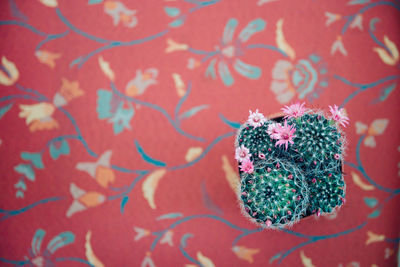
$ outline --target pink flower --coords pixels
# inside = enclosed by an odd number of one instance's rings
[[[259,152],[258,157],[261,159],[265,159],[266,158],[265,155],[266,154],[260,153]]]
[[[267,133],[269,134],[272,139],[279,139],[279,127],[281,127],[281,124],[279,123],[271,123],[268,127]]]
[[[253,173],[254,169],[254,167],[252,161],[248,159],[245,160],[241,162],[241,166],[240,167],[241,171],[245,172],[249,174]]]
[[[291,106],[285,106],[284,108],[280,109],[286,114],[284,118],[286,119],[289,118],[296,118],[301,116],[308,110],[304,107],[305,103],[303,102],[302,104],[298,103],[290,105]]]
[[[266,117],[265,119],[264,115],[258,112],[258,110],[257,108],[255,112],[252,112],[250,109],[249,112],[250,114],[247,121],[249,124],[250,125],[256,128],[262,125],[266,122]]]
[[[331,114],[331,115],[329,118],[334,120],[335,121],[339,123],[344,127],[346,127],[346,123],[347,125],[348,123],[349,118],[344,114],[343,109],[339,109],[335,104],[334,107],[330,106],[329,107]]]
[[[285,144],[286,149],[287,151],[288,145],[289,143],[293,144],[293,138],[297,136],[293,134],[297,131],[293,125],[287,125],[287,120],[285,120],[284,126],[280,126],[278,130],[279,138],[280,139],[276,142],[275,146]]]
[[[338,160],[340,159],[340,155],[339,154],[335,154],[334,157],[337,161]]]
[[[245,160],[250,160],[250,156],[251,156],[249,149],[247,148],[243,145],[240,145],[242,146],[236,148],[235,155],[235,159],[239,161],[239,162],[243,162]]]

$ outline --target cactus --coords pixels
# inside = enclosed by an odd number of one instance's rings
[[[321,114],[306,114],[298,118],[289,119],[289,123],[294,124],[296,128],[296,137],[294,141],[296,145],[291,147],[291,151],[290,155],[297,163],[302,165],[303,168],[310,172],[315,171],[338,167],[340,163],[335,157],[335,155],[340,155],[342,151],[342,142],[340,133],[333,123]]]
[[[252,221],[264,227],[270,228],[285,227],[294,223],[300,219],[315,214],[319,215],[332,212],[344,203],[345,193],[345,184],[342,173],[342,166],[344,146],[344,137],[339,128],[339,124],[345,126],[348,119],[338,107],[330,108],[331,116],[327,116],[320,112],[305,109],[303,105],[296,104],[282,109],[287,116],[267,120],[258,110],[251,112],[248,121],[241,126],[236,137],[236,158],[240,163],[239,173],[241,178],[241,185],[238,199],[243,212]]]
[[[254,167],[254,171],[250,174],[246,173],[242,173],[241,188],[240,197],[244,204],[244,213],[249,214],[252,220],[257,223],[275,227],[291,224],[299,220],[307,209],[308,199],[307,185],[304,178],[299,169],[284,161],[276,159],[271,161],[265,160],[259,161]]]

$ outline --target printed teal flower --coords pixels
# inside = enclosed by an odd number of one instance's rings
[[[324,62],[322,62],[320,57],[312,53],[307,59],[301,59],[294,62],[286,60],[278,60],[272,70],[272,77],[273,79],[269,88],[276,94],[276,100],[282,104],[289,103],[296,94],[300,100],[306,98],[311,103],[313,99],[318,98],[324,88],[328,86],[327,69]]]
[[[232,77],[229,65],[233,66],[236,72],[245,77],[252,79],[258,79],[261,75],[262,71],[259,67],[253,66],[242,61],[240,57],[244,55],[245,48],[244,45],[253,35],[265,29],[266,23],[264,20],[259,18],[252,21],[241,31],[236,39],[234,39],[234,34],[239,21],[233,18],[228,21],[225,27],[221,41],[221,45],[216,47],[218,58],[214,58],[210,63],[206,71],[206,77],[210,76],[214,79],[216,79],[216,68],[219,75],[225,85],[230,87],[234,82],[234,78]]]
[[[48,266],[56,266],[52,259],[53,254],[59,249],[74,242],[75,236],[72,232],[63,232],[53,238],[48,244],[45,250],[41,252],[41,247],[46,231],[42,230],[43,229],[38,229],[35,234],[32,240],[32,246],[29,250],[29,263],[35,266],[41,267]]]
[[[134,110],[133,105],[129,102],[124,101],[120,98],[109,91],[101,89],[97,93],[98,96],[97,101],[97,111],[99,119],[108,119],[108,123],[109,122],[113,124],[113,130],[115,134],[119,134],[126,128],[131,130],[130,122],[134,114]],[[125,108],[125,104],[129,105]]]

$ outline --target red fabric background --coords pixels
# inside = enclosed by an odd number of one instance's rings
[[[208,266],[302,266],[393,266],[398,264],[400,184],[399,169],[400,138],[399,65],[399,1],[283,1],[227,1],[166,0],[126,1],[2,1],[0,18],[1,56],[14,63],[18,73],[3,61],[1,82],[0,187],[1,200],[0,243],[1,266],[54,264],[58,266],[183,266],[190,264]],[[266,115],[279,111],[282,105],[304,100],[309,107],[327,109],[328,105],[343,105],[352,122],[346,129],[348,147],[345,167],[347,188],[346,203],[337,215],[304,220],[288,231],[259,231],[241,215],[229,181],[238,177],[226,168],[238,169],[233,154],[235,127],[247,119],[249,109],[258,109]],[[318,75],[303,69],[302,84],[307,75],[317,81],[308,95],[302,99],[292,76],[285,79],[294,94],[290,99],[278,99],[284,92],[274,92],[273,87],[279,60],[288,62],[291,71],[300,70],[301,60],[309,62]],[[115,132],[111,118],[100,119],[99,109],[106,109],[99,99],[103,91],[112,92],[113,83],[121,95],[113,94],[112,113],[120,106],[135,113],[127,122],[130,128]],[[107,150],[112,151],[109,165],[103,167],[116,178],[105,186],[86,172],[77,169],[77,163],[94,162]],[[44,102],[54,108],[53,112],[33,110],[36,124],[54,119],[59,127],[34,131],[21,113],[22,105],[33,105]],[[79,200],[85,209],[67,218],[66,213],[73,202],[71,183],[84,190],[105,198],[105,202]],[[62,89],[63,79],[75,83],[83,93],[61,107],[53,102],[53,96]],[[131,95],[125,91],[127,83],[150,67],[156,69],[155,85],[143,86],[143,76],[135,85],[145,91]],[[229,45],[221,39],[226,25],[233,17],[238,23],[232,41],[234,53],[211,54]],[[259,17],[267,25],[243,43],[237,36],[249,23]],[[65,231],[75,238],[52,254],[45,251],[50,239]],[[262,74],[254,78],[239,74],[234,69],[236,58],[259,68]],[[39,252],[32,256],[29,251],[38,228],[46,232]],[[223,82],[218,71],[219,61],[226,62],[234,81],[230,86]],[[44,169],[36,168],[31,161],[20,157],[23,152],[37,153],[42,160]],[[173,116],[178,103],[182,103],[179,114],[198,106],[208,105],[180,120]],[[21,164],[29,164],[35,174],[34,182],[15,169]],[[105,10],[113,10],[122,5],[125,11],[116,15],[118,23],[113,25],[113,19]],[[190,148],[197,148],[199,158],[188,163],[185,157]],[[283,18],[282,33],[285,41],[277,41],[277,22]],[[107,75],[99,63],[100,57],[108,63],[113,75]],[[215,58],[216,79],[205,73]],[[170,40],[182,45],[175,51],[166,51]],[[122,22],[125,16],[129,22],[136,17],[138,23],[132,27]],[[49,147],[65,152],[54,159]],[[151,181],[159,169],[166,169],[165,174]],[[59,55],[53,64],[44,55]],[[26,186],[25,190],[15,186],[21,179]],[[317,54],[320,61],[312,63],[311,54]],[[158,235],[165,241],[152,246]],[[126,10],[137,11],[134,15],[123,15]],[[180,19],[184,22],[179,26],[170,23]],[[50,36],[55,39],[36,46]],[[242,48],[253,44],[261,45],[251,49]],[[140,179],[137,170],[146,170]],[[73,61],[88,56],[87,61]],[[195,66],[188,69],[189,59]],[[68,143],[66,151],[59,147]],[[159,218],[168,213],[170,218]],[[160,234],[166,228],[171,232]],[[45,95],[41,99],[35,92]]]

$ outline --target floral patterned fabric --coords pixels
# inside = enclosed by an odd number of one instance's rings
[[[135,1],[88,0],[84,1],[50,0],[10,0],[0,2],[1,63],[0,68],[0,149],[1,155],[0,266],[269,266],[394,266],[399,264],[400,126],[399,56],[400,38],[399,26],[400,2],[396,0],[291,1],[277,0],[157,0]],[[347,186],[346,203],[339,212],[325,217],[305,219],[292,228],[274,231],[258,229],[242,216],[236,201],[236,188],[239,178],[233,143],[237,129],[247,118],[249,109],[268,115],[279,111],[282,104],[307,102],[307,107],[322,108],[335,104],[345,109],[351,123],[345,129],[349,141],[344,169]]]

